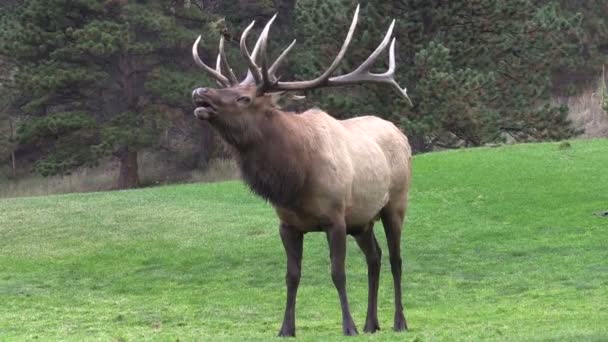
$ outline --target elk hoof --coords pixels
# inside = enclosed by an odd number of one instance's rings
[[[374,333],[379,330],[380,330],[379,324],[376,320],[376,322],[367,322],[364,327],[364,332],[367,333]]]
[[[394,327],[394,331],[404,331],[408,330],[407,324],[405,319],[403,315],[399,315],[395,317]]]
[[[351,325],[348,325],[343,328],[343,332],[345,336],[354,336],[358,335],[358,333],[356,327],[355,328],[354,324],[349,324]]]
[[[290,328],[282,327],[278,335],[280,337],[295,337],[295,328]]]

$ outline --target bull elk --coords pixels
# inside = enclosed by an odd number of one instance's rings
[[[381,218],[388,242],[395,300],[394,331],[406,330],[407,326],[402,305],[400,239],[407,202],[407,194],[411,176],[411,150],[406,136],[391,123],[372,115],[345,120],[337,120],[321,110],[311,109],[299,114],[282,111],[275,103],[275,98],[287,92],[361,83],[384,83],[394,86],[403,97],[409,100],[406,93],[395,81],[395,39],[392,35],[394,19],[378,48],[355,70],[345,75],[331,76],[343,58],[352,39],[358,18],[359,6],[357,6],[347,35],[338,54],[325,72],[314,80],[281,82],[275,72],[294,45],[295,40],[268,66],[267,48],[269,30],[277,15],[267,22],[250,54],[246,41],[255,21],[245,29],[240,39],[240,49],[249,69],[246,78],[239,82],[225,57],[223,37],[220,41],[215,69],[207,65],[198,56],[199,35],[192,49],[194,61],[217,81],[221,88],[196,88],[192,95],[196,108],[194,113],[197,118],[208,121],[233,148],[244,180],[254,192],[272,204],[280,221],[280,235],[287,257],[286,285],[287,301],[280,336],[295,336],[295,302],[300,278],[304,233],[315,231],[325,231],[329,245],[331,264],[331,277],[338,293],[341,306],[343,334],[354,335],[358,333],[350,313],[346,289],[345,266],[346,236],[352,234],[365,256],[368,268],[368,306],[364,332],[378,331],[377,304],[381,251],[373,231],[374,222]],[[389,67],[385,73],[371,73],[372,64],[389,45]]]

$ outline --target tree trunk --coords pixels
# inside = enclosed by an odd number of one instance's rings
[[[14,139],[14,135],[13,122],[11,117],[9,116],[10,139],[10,141],[11,145],[12,143],[11,150],[11,156],[12,176],[13,178],[16,177],[16,161],[15,152]]]
[[[411,134],[413,135],[408,136],[408,139],[412,149],[413,154],[420,153],[429,152],[432,148],[432,146],[428,146],[430,145],[425,142],[425,139],[423,135]]]
[[[215,135],[212,128],[208,122],[205,121],[200,123],[201,129],[199,135],[199,161],[198,165],[201,170],[206,170],[210,161],[214,157],[215,143]]]
[[[138,164],[137,158],[138,154],[137,151],[133,151],[126,149],[127,150],[119,154],[120,169],[119,173],[118,184],[118,189],[129,189],[139,187]]]
[[[121,83],[122,99],[121,104],[122,106],[121,111],[127,110],[134,113],[138,113],[137,94],[137,75],[136,64],[132,55],[128,51],[123,51],[118,61],[118,66],[121,73]],[[119,168],[118,189],[130,189],[139,187],[138,164],[137,158],[138,156],[138,151],[123,145],[116,154],[118,156],[120,164]],[[132,129],[138,129],[134,127]]]
[[[12,173],[12,177],[15,178],[17,174],[16,171],[16,163],[15,150],[11,151],[11,159]]]

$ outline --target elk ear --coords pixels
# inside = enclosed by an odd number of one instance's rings
[[[306,96],[296,95],[291,93],[287,93],[287,91],[281,91],[279,92],[269,93],[266,95],[270,96],[271,101],[274,106],[280,107],[280,105],[279,101],[282,100],[294,101],[298,101],[302,100],[306,98]]]
[[[266,94],[270,97],[270,99],[272,104],[277,107],[281,107],[280,106],[279,102],[286,93],[286,91],[282,91],[278,92],[275,92]]]

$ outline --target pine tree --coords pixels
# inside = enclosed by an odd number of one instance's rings
[[[42,152],[34,169],[44,175],[66,173],[78,166],[94,164],[104,155],[112,155],[120,161],[118,188],[136,187],[139,183],[137,157],[142,149],[157,146],[159,129],[166,123],[159,105],[170,105],[187,109],[190,102],[189,94],[201,74],[190,72],[191,61],[186,53],[195,35],[213,20],[194,8],[163,1],[89,0],[72,1],[66,0],[31,0],[26,2],[14,19],[2,23],[0,52],[13,60],[17,64],[16,85],[20,95],[15,102],[19,104],[22,116],[26,118],[18,130],[19,144],[34,146]],[[211,32],[208,42],[217,41]]]
[[[15,155],[15,149],[14,134],[15,136],[14,121],[12,114],[11,105],[13,100],[14,94],[12,87],[14,80],[14,67],[9,60],[0,56],[0,166],[3,166],[8,160],[11,170],[10,174],[14,175],[16,166]],[[0,10],[0,27],[7,21],[8,16],[14,11],[13,4],[14,3],[10,2],[5,4]],[[2,175],[1,168],[0,170],[0,178]]]
[[[162,1],[158,0],[8,0],[0,10],[0,60],[8,62],[14,96],[3,87],[0,100],[8,109],[0,113],[0,133],[8,132],[8,118],[18,127],[15,138],[0,135],[0,162],[7,163],[11,151],[36,151],[27,156],[37,158],[34,169],[43,174],[68,173],[76,167],[94,164],[104,156],[114,156],[121,164],[119,187],[131,187],[137,184],[137,155],[144,149],[159,150],[159,133],[168,123],[166,108],[191,111],[190,91],[196,86],[216,84],[195,68],[188,52],[194,37],[203,32],[201,52],[206,61],[214,61],[219,35],[226,37],[226,52],[238,74],[244,74],[245,68],[237,46],[240,32],[255,17],[258,30],[276,10],[282,11],[271,33],[271,58],[296,36],[298,43],[279,72],[283,79],[313,79],[332,62],[343,41],[354,7],[350,0],[221,0]],[[362,1],[359,24],[350,48],[337,73],[348,72],[357,66],[376,48],[392,18],[397,18],[397,80],[407,87],[415,105],[411,107],[384,86],[365,85],[310,91],[300,109],[318,106],[341,118],[364,114],[375,114],[399,123],[418,152],[440,147],[473,146],[502,140],[509,136],[521,141],[565,138],[576,134],[567,121],[567,108],[548,106],[551,91],[562,90],[559,76],[571,73],[597,75],[605,62],[608,21],[605,1],[489,0],[459,1],[419,0]],[[386,68],[386,59],[379,58],[378,71]]]
[[[564,72],[565,76],[570,76],[570,79],[576,82],[576,85],[587,85],[590,80],[594,81],[597,74],[601,72],[602,66],[608,62],[608,46],[606,42],[608,38],[608,4],[605,0],[589,0],[585,1],[573,0],[559,0],[559,11],[565,15],[570,15],[575,14],[579,24],[578,30],[576,30],[574,37],[568,37],[577,45],[577,50],[573,57],[575,60],[572,66]],[[576,92],[576,89],[564,89],[572,94]]]
[[[321,102],[323,107],[345,116],[372,113],[397,121],[406,130],[415,149],[421,152],[436,147],[475,146],[504,139],[507,134],[518,140],[562,139],[578,133],[570,127],[566,108],[548,106],[553,72],[576,62],[577,35],[579,20],[578,14],[567,15],[555,2],[523,0],[430,1],[424,0],[377,2],[362,2],[360,23],[343,67],[347,70],[357,65],[372,51],[381,39],[391,18],[397,18],[396,32],[398,55],[397,77],[402,85],[407,86],[415,105],[412,109],[385,88],[368,86],[357,89],[324,91],[324,97],[311,96],[312,100]],[[298,76],[309,77],[318,73],[338,51],[353,9],[349,1],[335,0],[331,1],[307,0],[298,3],[297,28],[300,36],[312,41],[292,70]],[[329,41],[330,45],[315,46],[314,42]]]

